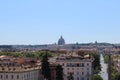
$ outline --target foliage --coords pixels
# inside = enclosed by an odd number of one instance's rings
[[[103,78],[99,75],[95,74],[92,76],[92,80],[103,80]]]
[[[74,80],[73,73],[69,73],[68,80]]]
[[[104,53],[104,57],[103,55],[105,63],[108,63],[109,58],[107,54],[106,56]]]
[[[42,67],[41,70],[42,68],[42,73],[45,79],[50,80],[51,80],[51,74],[49,65],[47,53],[46,52],[42,59],[41,64],[42,62]]]
[[[61,65],[58,65],[56,68],[56,80],[64,80],[63,77],[63,69]]]
[[[19,52],[0,52],[0,56],[3,55],[11,56],[16,57],[22,57],[24,55]]]
[[[115,80],[120,80],[120,73],[116,73],[115,78]]]
[[[112,79],[110,80],[115,80],[115,75],[116,74],[112,73],[112,78],[111,76]]]
[[[46,53],[49,58],[50,57],[53,57],[55,53],[51,53],[50,51],[47,51],[47,54],[46,51],[32,52],[10,52],[6,51],[4,52],[0,52],[0,56],[3,55],[11,56],[16,57],[31,57],[32,58],[41,59],[43,55]]]
[[[95,51],[86,51],[86,54],[88,54],[92,56],[94,60],[92,64],[93,68],[93,74],[98,74],[99,73],[101,69],[100,58],[100,54],[99,54]]]
[[[93,58],[94,58],[93,65],[94,73],[97,73],[95,74],[99,73],[100,69],[101,71],[100,59],[100,54],[92,54]]]

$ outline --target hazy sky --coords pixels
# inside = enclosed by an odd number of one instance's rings
[[[65,39],[67,44],[68,43],[74,43],[78,42],[81,43],[85,42],[85,43],[89,42],[93,42],[97,40],[99,42],[101,42],[120,43],[120,0],[0,0],[0,44],[49,44],[57,42],[58,39],[62,34]]]

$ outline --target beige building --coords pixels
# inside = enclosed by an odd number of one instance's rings
[[[117,64],[117,71],[120,72],[120,59],[118,59]]]
[[[114,67],[117,72],[120,72],[120,55],[119,54],[115,54],[111,56],[113,57],[112,58],[114,63]]]
[[[39,68],[31,69],[33,68],[24,70],[22,69],[12,70],[11,68],[11,71],[9,67],[9,69],[5,68],[5,70],[1,70],[0,68],[0,80],[42,80],[38,78],[40,78],[39,72],[40,72]]]
[[[70,78],[71,78],[71,75],[73,79],[72,80],[87,80],[91,80],[92,70],[92,61],[93,61],[91,57],[89,55],[79,54],[76,52],[66,53],[68,52],[62,51],[59,53],[58,54],[58,58],[57,56],[56,61],[57,63],[62,65],[64,70],[63,69],[64,76],[64,80],[71,80]]]
[[[29,58],[17,58],[9,56],[0,56],[0,80],[43,80],[43,77],[42,77],[40,69],[41,69],[40,65],[39,64],[35,59]]]

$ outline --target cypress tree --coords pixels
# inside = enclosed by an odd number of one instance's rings
[[[41,64],[42,62],[42,75],[43,75],[45,79],[50,80],[51,80],[51,74],[49,64],[48,59],[47,52],[46,52],[42,59]]]
[[[63,77],[63,69],[61,65],[58,65],[56,68],[56,80],[64,80]]]

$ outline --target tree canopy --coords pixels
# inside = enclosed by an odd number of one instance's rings
[[[115,78],[115,80],[120,80],[120,73],[116,73]]]
[[[99,75],[95,74],[92,76],[92,80],[103,80],[103,78]]]
[[[100,58],[100,54],[92,54],[92,56],[94,59],[93,63],[92,63],[94,71],[95,74],[99,73],[99,72],[101,69]]]
[[[56,80],[64,80],[63,77],[63,69],[61,65],[58,65],[56,68]]]
[[[41,62],[42,64],[42,75],[43,75],[45,79],[50,80],[51,80],[51,74],[49,64],[48,60],[47,51],[46,53],[43,57]]]
[[[48,57],[51,57],[55,55],[56,54],[49,51],[47,51],[47,54],[46,51],[32,52],[13,52],[3,51],[5,52],[0,52],[0,56],[3,55],[11,56],[16,57],[28,57],[32,58],[41,59],[42,57],[42,55],[43,57],[45,53],[46,53]]]

